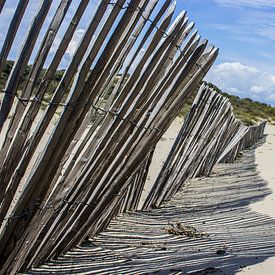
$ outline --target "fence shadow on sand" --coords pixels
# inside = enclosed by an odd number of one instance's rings
[[[266,183],[258,174],[255,163],[255,148],[265,141],[262,139],[257,145],[244,152],[243,156],[234,163],[216,165],[214,170],[210,177],[193,179],[169,202],[165,203],[162,207],[148,211],[122,214],[112,222],[106,231],[63,256],[29,272],[29,274],[48,274],[52,273],[65,274],[139,274],[143,273],[176,274],[192,273],[197,274],[208,274],[207,271],[219,274],[233,274],[242,267],[262,262],[268,258],[275,255],[275,220],[266,215],[260,214],[250,210],[249,204],[259,200],[271,193]],[[168,234],[164,229],[179,222],[184,225],[191,225],[199,231],[206,232],[210,235],[200,238],[193,238]]]

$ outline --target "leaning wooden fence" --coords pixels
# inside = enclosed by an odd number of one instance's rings
[[[102,230],[118,212],[124,209],[135,209],[138,203],[147,169],[155,146],[181,109],[186,100],[197,87],[213,63],[218,53],[218,49],[208,45],[207,41],[200,41],[197,31],[191,32],[195,24],[189,23],[185,12],[180,13],[171,25],[176,6],[172,0],[161,1],[155,0],[120,0],[109,2],[105,0],[98,1],[97,7],[89,11],[94,13],[78,46],[50,100],[46,100],[47,91],[77,29],[80,21],[89,4],[88,0],[79,1],[78,6],[48,66],[46,61],[59,29],[73,2],[69,0],[60,0],[59,5],[42,40],[38,42],[38,34],[42,32],[44,23],[53,0],[41,0],[41,5],[23,42],[5,87],[0,112],[0,129],[3,140],[0,155],[0,259],[1,273],[10,274],[41,264],[50,258],[58,256]],[[9,28],[1,52],[1,70],[5,62],[29,1],[20,0]],[[35,56],[28,78],[21,91],[19,89],[20,80],[32,55]],[[4,2],[0,0],[0,11],[5,11]],[[117,84],[114,79],[121,74]],[[46,72],[41,76],[44,67]],[[35,53],[35,45],[39,46]]]
[[[189,178],[200,176],[208,176],[211,172],[214,165],[219,162],[233,162],[239,154],[241,150],[247,148],[263,137],[264,129],[267,121],[265,121],[256,126],[246,126],[234,117],[231,105],[227,98],[216,92],[203,83],[198,93],[189,113],[163,166],[143,206],[143,209],[160,206],[163,201],[168,200],[186,183]]]

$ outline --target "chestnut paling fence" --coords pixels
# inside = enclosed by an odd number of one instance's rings
[[[4,89],[0,112],[1,149],[0,154],[0,261],[1,273],[10,274],[36,266],[49,259],[63,254],[84,240],[102,231],[119,212],[137,209],[155,147],[190,95],[195,91],[217,57],[218,49],[201,40],[196,31],[192,31],[195,23],[189,23],[185,12],[180,13],[172,23],[176,2],[152,0],[135,0],[99,1],[94,7],[89,0],[78,1],[76,9],[50,61],[46,63],[59,30],[67,17],[73,1],[61,0],[46,31],[43,27],[53,0],[43,0],[26,35]],[[228,101],[203,85],[165,166],[173,168],[171,173],[163,170],[145,204],[145,209],[173,195],[188,177],[210,173],[212,166],[219,160],[226,161],[234,159],[240,150],[261,136],[264,125],[252,128],[245,127],[232,116]],[[50,85],[85,12],[93,13],[79,44],[50,100],[46,99]],[[0,71],[4,66],[29,1],[19,0],[0,53]],[[35,55],[27,81],[19,91],[20,80],[32,55]],[[0,1],[0,12],[5,11],[4,1]],[[189,154],[188,160],[183,159],[185,154]],[[38,41],[39,33],[44,37]]]
[[[264,121],[255,126],[247,126],[235,118],[232,109],[232,107],[228,99],[207,86],[203,84],[200,88],[189,113],[185,120],[173,146],[143,206],[143,209],[160,206],[163,201],[168,200],[186,183],[188,179],[195,177],[208,176],[211,172],[214,165],[219,162],[233,162],[238,156],[241,150],[247,148],[256,143],[259,139],[263,137],[266,121]]]
[[[180,13],[171,25],[172,19],[176,6],[172,1],[143,0],[98,1],[97,7],[88,11],[94,13],[80,42],[76,51],[50,101],[45,100],[48,88],[84,13],[90,1],[79,1],[77,9],[63,36],[57,49],[48,66],[45,63],[57,33],[73,1],[61,1],[42,40],[38,43],[38,33],[43,31],[42,26],[53,1],[44,0],[41,4],[19,52],[3,92],[4,97],[0,108],[0,126],[4,139],[0,154],[1,161],[0,174],[1,190],[0,207],[1,233],[0,237],[1,273],[12,273],[25,269],[66,252],[87,237],[92,236],[103,229],[120,208],[120,203],[125,195],[132,192],[127,190],[128,185],[135,189],[144,179],[147,167],[143,160],[150,160],[150,155],[156,144],[177,114],[186,100],[198,85],[216,58],[218,51],[214,46],[207,46],[207,41],[201,41],[196,30],[191,34],[194,24],[189,22],[185,12]],[[3,45],[1,56],[4,64],[28,1],[19,1],[6,38],[8,42]],[[30,58],[35,54],[29,77],[22,90],[18,91],[19,81]],[[128,209],[138,204],[130,199],[125,202]],[[117,75],[123,73],[113,90],[111,88]],[[56,111],[62,112],[54,125]],[[46,66],[46,72],[39,81],[42,70]],[[33,48],[37,43],[39,47],[36,53]]]

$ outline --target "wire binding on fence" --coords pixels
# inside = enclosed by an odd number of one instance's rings
[[[24,209],[23,211],[22,209],[22,214],[18,215],[11,215],[0,220],[0,224],[5,221],[7,220],[8,221],[14,219],[26,218],[27,217],[31,215],[34,211],[30,211],[29,209]],[[62,209],[64,205],[59,206],[61,207],[56,208],[53,204],[54,203],[47,203],[46,205],[42,207],[38,207],[39,211],[53,209],[53,212],[57,212]],[[70,206],[79,206],[77,205],[87,206],[92,205],[83,201],[79,202],[75,201],[69,201],[65,199],[63,199],[62,202]],[[33,204],[36,205],[36,203]]]
[[[115,112],[111,110],[106,110],[91,103],[90,107],[91,107],[100,115],[105,116],[109,113],[113,118],[117,117],[120,121],[127,122],[133,125],[135,128],[143,130],[149,130],[150,132],[155,131],[160,131],[160,129],[156,127],[139,127],[137,123],[130,119],[127,119],[123,117],[120,117],[120,113],[119,112]],[[15,96],[22,104],[26,102],[28,103],[33,102],[38,102],[45,105],[50,105],[59,106],[72,109],[73,110],[72,104],[66,103],[58,103],[44,99],[40,100],[35,96],[32,98],[23,98],[19,96],[16,94]],[[88,102],[86,101],[79,101],[76,103],[80,104],[84,102],[83,106],[86,106]],[[4,93],[2,92],[0,92],[0,93]]]
[[[0,250],[1,260],[6,265],[4,274],[27,265],[36,265],[54,252],[57,256],[72,247],[88,234],[93,235],[98,232],[90,232],[88,227],[95,228],[105,226],[118,214],[111,209],[120,207],[121,198],[128,205],[133,204],[137,205],[139,198],[132,201],[132,195],[142,191],[142,183],[149,169],[150,161],[144,165],[143,161],[151,154],[162,134],[169,126],[181,107],[185,98],[189,97],[192,88],[198,84],[217,56],[217,51],[205,50],[207,40],[200,44],[195,32],[185,45],[182,41],[190,34],[193,24],[189,24],[184,12],[180,16],[181,21],[171,24],[175,6],[170,6],[170,0],[158,11],[158,15],[152,20],[151,15],[156,5],[151,5],[150,1],[138,1],[145,8],[138,7],[135,1],[119,1],[127,6],[121,5],[114,1],[102,0],[95,15],[101,16],[100,22],[106,22],[112,11],[117,16],[109,21],[111,25],[108,31],[101,26],[102,41],[98,40],[103,46],[106,39],[112,47],[104,47],[103,52],[95,51],[95,60],[98,55],[107,56],[102,65],[99,88],[94,91],[95,99],[102,96],[102,88],[106,89],[106,78],[108,74],[108,84],[112,83],[109,76],[115,74],[118,62],[126,63],[126,59],[116,60],[112,56],[116,53],[126,58],[135,45],[124,44],[126,37],[132,38],[134,43],[139,43],[138,36],[143,34],[139,27],[149,27],[151,31],[143,35],[144,45],[148,50],[148,59],[155,56],[156,52],[163,55],[162,61],[167,65],[160,69],[159,77],[165,77],[165,82],[160,82],[161,91],[157,95],[156,100],[152,103],[150,93],[159,92],[153,87],[146,86],[148,90],[143,90],[132,98],[125,109],[125,115],[121,110],[113,108],[115,99],[111,98],[110,106],[93,100],[77,100],[83,91],[72,88],[76,98],[75,102],[66,101],[54,102],[54,97],[45,100],[46,94],[28,95],[20,94],[16,88],[10,90],[7,99],[16,100],[19,107],[32,107],[24,112],[23,120],[33,106],[36,112],[42,105],[60,107],[65,114],[58,122],[48,138],[48,143],[40,157],[33,155],[38,148],[37,144],[46,132],[46,125],[30,142],[27,138],[34,125],[31,120],[26,127],[22,119],[18,123],[19,128],[26,128],[24,137],[17,135],[21,129],[11,135],[12,143],[7,139],[6,147],[10,154],[5,159],[8,165],[6,169],[9,173],[5,178],[5,193],[7,194],[20,184],[24,175],[28,176],[26,184],[29,188],[24,189],[20,199],[11,212],[2,211],[1,220],[8,222],[1,233],[2,241]],[[37,251],[38,240],[34,239],[39,235],[41,248],[48,238],[59,237],[60,231],[65,233],[57,247],[52,243],[45,245],[41,251]],[[141,76],[146,83],[151,77],[141,70],[138,77],[135,73],[132,79],[133,85],[127,92],[131,93]],[[90,117],[83,117],[91,111],[96,121],[89,133],[83,133],[88,127]],[[167,96],[163,87],[166,83],[170,85],[172,105],[166,104]],[[116,32],[115,41],[110,41],[108,37],[113,31],[117,21],[121,22],[121,28]],[[51,124],[54,114],[46,111],[41,121]],[[136,111],[136,100],[144,96],[145,107]],[[65,186],[72,183],[68,189],[54,189],[54,183],[59,184],[61,178]],[[28,247],[16,245],[9,240],[16,237],[19,242],[29,242]],[[27,155],[20,152],[28,142],[33,146]],[[53,222],[60,223],[60,217],[60,213],[65,220],[59,227],[62,231],[52,227]],[[37,164],[30,175],[27,167],[33,159]],[[183,83],[186,79],[188,84],[180,91],[175,85]],[[145,45],[153,35],[155,47]],[[145,135],[142,140],[139,134],[155,131],[153,136]],[[175,72],[175,81],[170,83],[170,72]],[[73,232],[78,232],[67,243],[66,238]],[[86,215],[90,217],[85,224],[79,223]],[[120,16],[120,10],[126,10],[128,17]],[[44,81],[52,81],[53,75],[44,77]],[[26,261],[30,256],[36,254],[36,260]],[[78,183],[78,191],[72,194],[70,188],[75,188]],[[129,98],[120,97],[122,106]],[[4,200],[5,205],[11,205],[8,196]],[[36,189],[36,179],[38,179],[42,187]],[[81,66],[82,57],[78,57],[77,67]],[[109,119],[99,125],[107,114]],[[140,64],[145,68],[146,64],[145,58]],[[14,254],[19,262],[11,261]],[[128,65],[135,67],[132,59]],[[73,71],[69,70],[72,74],[67,77],[73,79]],[[152,62],[152,67],[158,68],[158,65]],[[58,173],[64,168],[66,169],[64,174]],[[81,125],[80,132],[75,122]],[[84,141],[77,138],[85,135]],[[105,5],[118,6],[113,9]],[[131,196],[126,198],[124,190]],[[181,32],[175,35],[175,28]],[[69,88],[69,79],[67,84],[65,91]],[[8,163],[9,159],[16,159],[15,161]],[[106,135],[103,130],[110,129]],[[75,223],[70,226],[71,218]],[[88,51],[83,46],[83,53]],[[132,132],[136,128],[142,131],[138,131]],[[104,215],[100,215],[104,207]],[[98,191],[93,191],[95,185]],[[124,133],[119,137],[118,132]],[[195,62],[202,62],[201,66]],[[184,64],[180,68],[177,64]],[[71,132],[68,136],[66,130]],[[150,8],[145,3],[150,3]],[[184,70],[185,76],[181,77]],[[13,180],[15,173],[17,178]],[[73,177],[73,183],[69,180]]]

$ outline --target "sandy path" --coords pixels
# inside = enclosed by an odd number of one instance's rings
[[[268,186],[273,192],[272,194],[264,198],[264,200],[251,204],[250,208],[254,211],[259,213],[268,215],[275,219],[275,126],[267,125],[265,132],[267,135],[267,139],[265,143],[261,146],[257,148],[256,153],[256,159],[257,169],[260,173],[261,177],[268,182]],[[275,257],[268,259],[264,262],[245,268],[237,274],[251,274],[249,275],[259,274],[264,275],[275,274]]]

